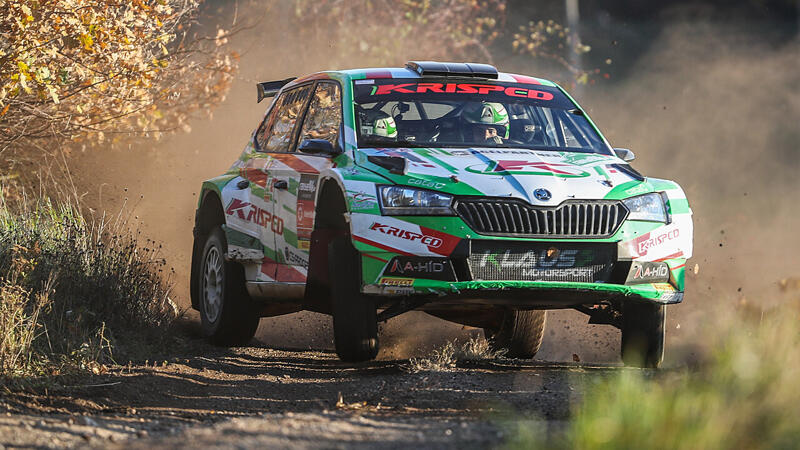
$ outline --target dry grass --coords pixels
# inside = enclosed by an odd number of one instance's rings
[[[49,377],[77,369],[102,373],[105,364],[115,361],[113,356],[136,357],[162,341],[175,315],[168,296],[170,290],[165,271],[165,262],[154,245],[139,245],[134,235],[126,231],[123,217],[88,223],[74,206],[42,200],[33,202],[17,202],[13,210],[0,197],[0,334],[0,379],[4,382],[13,382],[32,377]]]

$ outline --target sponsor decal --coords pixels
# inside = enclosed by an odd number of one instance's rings
[[[398,228],[393,226],[381,224],[375,221],[369,228],[371,230],[380,232],[387,235],[396,237],[414,242],[419,242],[425,245],[433,248],[437,248],[441,246],[443,242],[442,239],[436,237]]]
[[[671,284],[667,283],[653,283],[652,285],[657,291],[662,292],[673,292],[676,290],[675,289]]]
[[[310,249],[310,240],[308,239],[298,239],[298,249],[305,251],[309,251]]]
[[[416,257],[413,256],[409,257],[394,257],[387,265],[383,273],[389,275],[438,280],[443,281],[455,281],[455,275],[449,260],[445,258],[438,258]]]
[[[283,235],[284,221],[279,217],[274,215],[270,212],[256,206],[249,202],[245,202],[234,197],[228,205],[226,209],[226,214],[230,216],[238,218],[245,221],[251,222],[263,227],[269,226],[271,231],[279,235]]]
[[[590,176],[589,172],[584,171],[578,167],[569,164],[553,163],[538,161],[512,160],[500,160],[496,161],[491,161],[486,165],[482,164],[470,166],[466,168],[467,171],[480,174],[503,175],[515,174],[522,175],[546,175],[567,178],[577,178]]]
[[[594,275],[594,268],[587,266],[576,266],[580,250],[572,249],[559,250],[555,248],[540,250],[531,250],[525,253],[513,253],[509,250],[499,254],[486,251],[482,253],[478,262],[478,267],[483,268],[490,265],[498,270],[509,269],[522,269],[522,275],[526,277],[571,276],[582,277]]]
[[[315,201],[318,178],[318,175],[306,174],[301,174],[298,186],[297,193],[296,215],[297,233],[298,237],[306,238],[310,238],[313,228],[315,209]]]
[[[414,279],[412,278],[383,277],[379,279],[379,284],[390,286],[403,286],[408,287],[413,285]]]
[[[402,264],[399,260],[395,259],[390,266],[388,272],[393,273],[398,273],[403,274],[407,272],[438,273],[443,272],[445,267],[444,263],[439,261],[431,261],[431,260],[414,263],[410,261],[406,261]]]
[[[415,289],[412,287],[404,287],[388,286],[383,288],[382,295],[394,295],[396,296],[411,295],[415,294]]]
[[[547,153],[528,149],[508,149],[486,148],[479,150],[470,149],[464,150],[451,150],[449,155],[456,156],[485,155],[495,154],[500,155],[521,155],[528,156],[533,155],[548,159],[555,159],[562,160],[562,156],[560,153],[552,152]]]
[[[385,84],[373,86],[370,95],[404,94],[435,93],[443,94],[447,93],[454,94],[473,94],[486,95],[492,93],[503,94],[510,97],[525,98],[546,101],[552,100],[555,97],[551,93],[535,89],[524,88],[517,86],[507,86],[488,84],[464,83],[401,83],[399,84]]]
[[[298,186],[299,194],[297,195],[301,196],[303,195],[308,196],[308,193],[310,193],[312,198],[314,193],[316,189],[316,180],[311,180],[303,181],[301,176],[301,181]]]
[[[667,264],[662,262],[643,262],[633,261],[626,280],[626,284],[633,284],[652,283],[668,281],[669,279],[669,268]]]
[[[377,199],[375,195],[367,193],[362,191],[357,192],[351,191],[347,191],[350,197],[351,203],[351,210],[355,211],[358,210],[369,210],[373,209],[377,207]]]
[[[407,182],[408,186],[409,185],[419,186],[434,189],[442,189],[445,185],[444,183],[436,182],[425,180],[413,178],[409,178]]]
[[[675,302],[676,303],[681,301],[683,297],[683,293],[675,291],[669,292],[665,291],[660,294],[659,301],[667,303],[671,303]]]
[[[679,229],[675,228],[675,229],[665,232],[654,237],[647,237],[649,234],[643,239],[637,243],[637,251],[640,256],[645,256],[651,248],[658,246],[666,242],[674,240],[679,237]]]
[[[650,188],[649,190],[647,183],[641,183],[639,184],[626,190],[625,189],[625,194],[629,196],[646,193],[650,192]]]
[[[305,267],[308,267],[308,261],[307,256],[300,254],[296,253],[288,247],[284,247],[284,252],[285,260],[287,264]]]

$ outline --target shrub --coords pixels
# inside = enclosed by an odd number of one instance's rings
[[[0,198],[0,330],[2,334],[0,345],[0,374],[6,379],[28,375],[54,375],[73,368],[98,370],[104,363],[113,362],[114,352],[119,356],[133,356],[163,342],[168,327],[177,314],[169,297],[170,290],[165,271],[165,261],[160,257],[156,245],[140,246],[134,234],[124,231],[124,221],[120,215],[113,221],[87,222],[75,206],[42,200],[31,204],[23,204],[18,211],[11,211]]]

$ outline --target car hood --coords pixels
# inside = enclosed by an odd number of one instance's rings
[[[625,183],[627,189],[642,181],[641,177],[622,160],[614,156],[590,153],[564,152],[521,149],[490,148],[439,149],[435,148],[373,148],[357,150],[356,163],[398,184],[429,189],[456,195],[480,195],[517,198],[535,205],[550,206],[572,199],[604,199],[616,187]],[[391,170],[391,163],[398,163],[392,158],[403,158],[406,162],[405,175],[396,169]],[[549,199],[533,194],[540,189],[548,191],[550,195]]]

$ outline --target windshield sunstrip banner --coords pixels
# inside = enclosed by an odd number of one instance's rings
[[[490,101],[507,103],[512,102],[531,102],[552,108],[569,109],[575,107],[558,88],[538,85],[533,88],[530,84],[508,83],[486,83],[447,81],[439,82],[433,82],[410,79],[370,79],[354,81],[355,98],[358,103],[368,103],[381,101],[398,100],[410,101],[415,100],[468,100],[465,96],[482,101]]]

